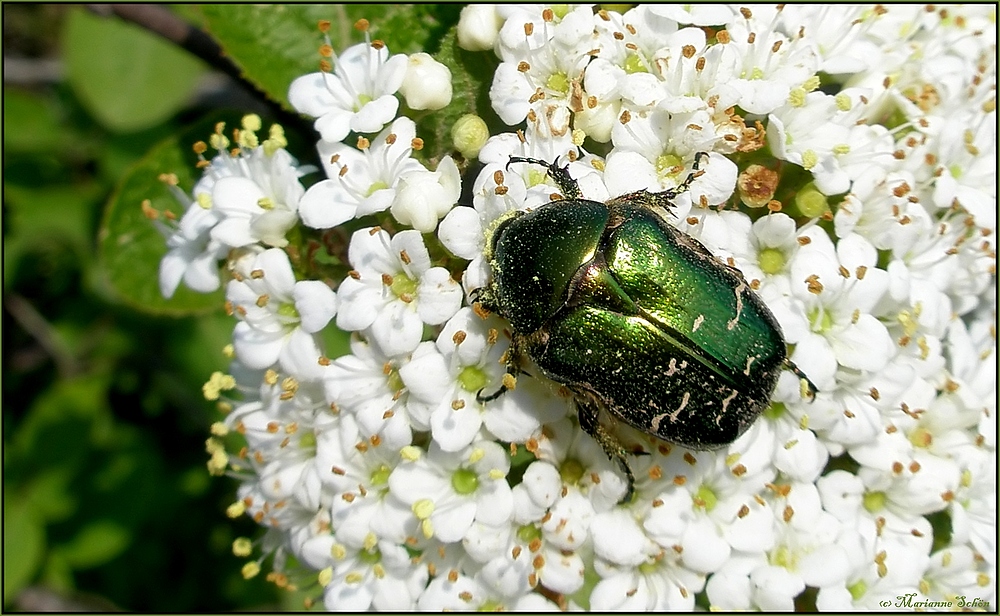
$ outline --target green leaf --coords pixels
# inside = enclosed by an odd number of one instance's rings
[[[150,127],[167,119],[183,107],[189,99],[200,75],[205,70],[203,64],[185,51],[140,28],[117,19],[97,17],[83,10],[71,10],[67,16],[62,39],[67,78],[84,105],[103,125],[115,131],[128,132]]]
[[[179,218],[184,213],[184,208],[160,179],[161,174],[176,174],[180,187],[188,190],[193,186],[194,178],[191,161],[180,138],[171,138],[159,144],[127,173],[109,202],[101,227],[99,251],[109,282],[122,299],[133,306],[152,313],[179,315],[205,311],[222,305],[221,291],[210,294],[202,294],[189,290],[182,283],[171,300],[164,299],[159,289],[158,276],[159,262],[167,251],[165,239],[150,220],[143,214],[141,205],[146,198],[157,211],[169,210]]]
[[[59,547],[62,556],[70,567],[74,569],[84,569],[93,567],[109,561],[122,553],[129,544],[131,537],[130,532],[120,524],[109,520],[95,520],[82,529],[71,541]]]
[[[369,20],[371,38],[385,41],[391,53],[410,53],[433,50],[449,26],[457,22],[459,6],[426,4],[412,5],[385,4],[381,5],[348,4],[332,5],[266,5],[217,4],[201,6],[207,29],[221,45],[226,55],[240,67],[245,77],[271,98],[289,109],[287,94],[289,86],[295,78],[318,71],[320,58],[318,50],[324,39],[318,28],[319,20],[331,20],[329,34],[335,51],[339,52],[364,39],[363,33],[353,29],[353,23],[362,18]]]
[[[57,115],[56,106],[51,97],[45,97],[11,88],[10,90],[5,89],[3,100],[3,143],[7,152],[51,152],[74,141],[61,124]]]
[[[10,600],[23,588],[33,580],[40,565],[45,545],[45,534],[39,518],[28,504],[20,499],[6,495],[4,499],[3,558],[4,571],[3,580],[3,590],[5,599]]]

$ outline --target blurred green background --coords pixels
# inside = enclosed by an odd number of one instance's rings
[[[3,9],[3,370],[4,609],[74,611],[89,609],[168,612],[301,609],[303,594],[276,591],[263,574],[247,582],[239,573],[245,561],[232,555],[232,541],[239,536],[260,537],[260,529],[247,518],[232,521],[223,513],[234,498],[236,481],[207,475],[205,445],[210,424],[222,417],[200,390],[213,371],[227,369],[223,352],[235,322],[223,313],[221,292],[205,297],[182,288],[170,302],[159,296],[155,267],[166,250],[163,239],[141,212],[140,203],[148,197],[156,209],[184,210],[157,178],[163,172],[176,173],[186,191],[196,177],[191,143],[208,137],[216,120],[235,122],[247,111],[284,124],[291,154],[315,165],[311,122],[289,111],[285,97],[290,80],[318,68],[319,19],[330,19],[332,44],[339,50],[364,38],[353,26],[361,16],[371,20],[371,34],[398,52],[430,51],[451,62],[455,94],[448,110],[416,116],[428,158],[450,149],[450,125],[485,95],[495,58],[458,51],[453,30],[460,5],[53,5],[4,3]],[[132,10],[159,21],[152,28],[165,32],[171,20],[196,41],[215,68],[132,22],[143,20]]]
[[[268,610],[299,606],[262,579],[244,580],[230,544],[239,535],[256,536],[257,528],[249,519],[229,520],[223,512],[234,497],[235,482],[206,474],[204,445],[210,423],[220,416],[201,396],[201,383],[228,364],[221,353],[234,323],[221,312],[221,296],[210,298],[213,309],[191,317],[150,316],[129,306],[113,288],[98,257],[99,231],[105,207],[123,175],[157,143],[180,132],[181,128],[222,108],[267,110],[251,91],[141,28],[79,6],[3,4],[3,371],[4,609],[181,611]],[[192,22],[199,18],[192,6],[173,9]]]

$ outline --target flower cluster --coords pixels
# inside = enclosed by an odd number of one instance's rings
[[[337,55],[325,45],[323,71],[295,79],[288,97],[297,110],[314,118],[324,178],[306,187],[278,129],[258,144],[259,119],[248,117],[232,152],[220,129],[188,210],[169,234],[160,283],[167,296],[181,283],[203,292],[219,287],[219,263],[225,261],[227,309],[236,318],[230,375],[215,375],[205,390],[227,413],[209,439],[210,470],[239,478],[239,497],[229,513],[249,515],[266,529],[244,573],[253,575],[267,557],[280,585],[313,585],[327,608],[339,610],[550,609],[641,610],[790,610],[809,597],[820,610],[882,609],[910,594],[937,606],[996,605],[996,7],[648,5],[621,13],[585,6],[473,5],[463,10],[456,40],[471,53],[496,54],[488,101],[509,130],[488,136],[474,116],[455,125],[456,149],[482,163],[474,178],[461,157],[424,157],[415,119],[399,114],[398,91],[412,111],[445,108],[451,97],[450,69],[425,54],[393,56],[383,42],[368,40]],[[620,423],[617,437],[649,454],[632,458],[636,494],[625,502],[626,479],[597,442],[580,429],[569,390],[543,378],[520,378],[515,388],[490,401],[479,393],[500,390],[512,328],[504,320],[475,309],[475,291],[490,283],[488,240],[499,219],[546,204],[559,189],[538,164],[508,164],[513,155],[565,165],[588,199],[602,201],[631,192],[675,190],[699,167],[690,188],[676,197],[668,220],[741,273],[779,321],[793,361],[817,387],[814,400],[804,398],[795,374],[782,373],[769,407],[741,438],[717,451],[687,451]],[[324,269],[303,236],[324,247],[344,223],[352,229],[340,269]],[[353,333],[349,354],[327,358],[322,334],[335,328]],[[466,181],[472,205],[457,205]],[[237,554],[250,555],[249,541],[239,540]]]

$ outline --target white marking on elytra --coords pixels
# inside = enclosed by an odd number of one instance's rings
[[[680,412],[686,407],[689,401],[690,397],[690,392],[684,392],[681,404],[674,412],[669,415],[671,422],[676,422]]]
[[[738,394],[737,390],[733,389],[731,394],[726,398],[722,402],[722,410],[720,416],[726,412],[728,405]]]
[[[697,331],[704,321],[705,320],[704,315],[700,314],[695,320],[693,324],[692,333]]]
[[[747,289],[745,282],[742,280],[735,290],[736,308],[736,314],[734,318],[727,323],[727,330],[733,330],[737,324],[741,315],[743,307],[743,301],[741,295],[741,293]]]
[[[744,375],[749,376],[751,364],[756,360],[759,359],[759,356],[752,356],[747,358],[747,362],[745,370],[743,372]]]
[[[676,358],[671,358],[669,363],[667,372],[665,374],[666,377],[673,376],[678,370],[676,363]]]

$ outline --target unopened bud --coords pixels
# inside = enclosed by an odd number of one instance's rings
[[[469,51],[483,51],[492,49],[494,45],[503,22],[493,5],[487,5],[473,4],[462,9],[459,23],[457,27],[457,36],[459,47]]]
[[[826,196],[818,190],[814,183],[810,182],[797,192],[794,201],[795,204],[802,215],[810,218],[817,218],[821,216],[830,209]]]
[[[484,120],[475,114],[465,114],[458,119],[453,126],[451,132],[454,148],[458,151],[467,159],[476,158],[490,136],[488,127]]]
[[[420,52],[409,56],[407,69],[400,91],[403,95],[408,106],[415,110],[435,110],[442,109],[450,103],[452,96],[451,73],[447,66],[433,59],[429,54]]]

